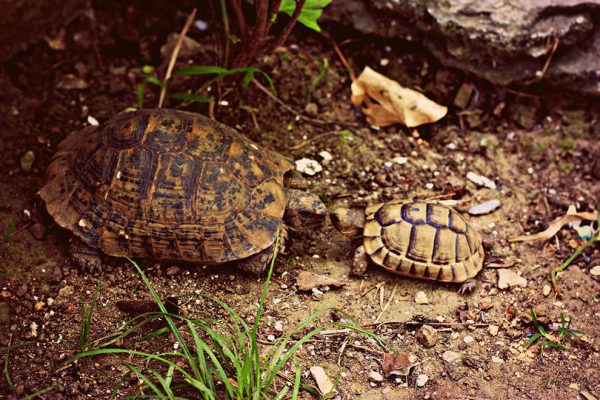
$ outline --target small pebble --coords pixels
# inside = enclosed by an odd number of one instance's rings
[[[46,229],[44,225],[38,222],[39,223],[35,223],[31,226],[30,231],[33,237],[37,240],[41,240],[45,239],[46,235]]]
[[[590,272],[592,276],[600,276],[600,265],[596,265],[590,269]]]
[[[577,383],[571,383],[570,385],[569,383],[569,388],[572,389],[576,390],[580,390],[580,385]]]
[[[429,325],[424,325],[416,332],[416,338],[424,347],[429,348],[434,347],[437,342],[438,338],[438,334],[437,330]]]
[[[425,386],[429,379],[428,375],[422,374],[417,375],[416,384],[418,387],[422,387]]]
[[[181,269],[177,266],[175,265],[171,265],[173,266],[168,267],[166,271],[166,273],[168,276],[172,276],[180,273]]]
[[[37,302],[36,302],[34,307],[36,311],[40,311],[45,305],[45,303],[41,301]]]
[[[488,328],[488,333],[492,336],[497,336],[497,335],[499,331],[499,326],[495,325],[490,325]]]
[[[492,308],[493,306],[492,300],[488,297],[487,297],[480,299],[478,306],[480,310],[485,311],[486,311]]]
[[[466,176],[470,181],[480,186],[486,187],[490,189],[495,190],[497,187],[495,183],[495,182],[484,176],[476,174],[472,172],[468,172]]]
[[[496,356],[492,356],[492,362],[495,363],[504,363],[504,360],[501,358]]]
[[[35,155],[33,151],[29,150],[21,157],[20,162],[21,169],[25,172],[31,172],[35,159]]]
[[[99,123],[97,119],[90,115],[87,116],[87,121],[89,125],[94,126],[99,126]]]
[[[15,394],[19,397],[23,396],[25,393],[25,386],[22,384],[17,384],[15,388]]]
[[[324,150],[319,153],[319,156],[322,157],[323,161],[331,161],[333,158],[332,154],[329,152]]]
[[[275,336],[271,334],[267,336],[267,340],[270,342],[274,342],[276,338],[275,337]]]
[[[381,383],[384,379],[382,375],[379,372],[375,371],[370,371],[368,376],[368,380],[371,382],[377,383]]]
[[[469,214],[474,215],[482,215],[490,213],[500,207],[501,204],[499,200],[495,199],[479,204],[472,207],[468,210]]]
[[[415,302],[418,304],[429,304],[429,302],[426,293],[422,291],[418,291],[415,297]]]
[[[399,156],[392,159],[393,162],[400,165],[405,164],[408,160],[408,158],[406,157]]]
[[[25,295],[27,293],[28,289],[27,285],[23,284],[18,287],[16,291],[16,295],[19,297],[21,297]]]
[[[283,332],[283,326],[282,322],[278,321],[274,323],[274,329],[278,332]]]
[[[549,295],[551,291],[551,286],[547,284],[545,286],[544,284],[543,290],[543,294],[544,296],[548,296]]]
[[[445,352],[444,352],[442,356],[442,357],[446,362],[451,363],[455,363],[461,361],[463,357],[463,353],[451,351],[449,350]]]
[[[307,158],[303,158],[295,161],[296,170],[307,175],[312,176],[322,171],[322,167],[317,161]]]
[[[472,344],[475,340],[472,336],[468,335],[463,338],[464,343],[468,344]]]
[[[311,102],[306,105],[304,110],[308,115],[313,117],[317,115],[319,111],[318,108],[317,104]]]

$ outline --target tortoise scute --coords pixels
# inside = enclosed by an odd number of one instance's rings
[[[268,248],[274,241],[285,210],[286,198],[283,186],[283,175],[294,166],[291,162],[276,154],[259,148],[234,130],[196,114],[173,110],[159,109],[120,114],[100,127],[90,127],[69,136],[61,144],[48,170],[48,181],[40,192],[49,212],[61,226],[71,230],[88,244],[114,256],[152,257],[159,260],[177,260],[214,264],[247,257]]]
[[[420,278],[451,282],[461,282],[476,275],[482,267],[483,251],[480,235],[455,211],[437,203],[424,201],[394,201],[367,208],[367,223],[364,230],[364,248],[374,262],[396,273]]]

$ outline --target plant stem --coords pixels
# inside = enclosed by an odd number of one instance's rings
[[[158,108],[162,107],[166,95],[167,87],[167,83],[171,76],[175,63],[183,41],[191,25],[194,20],[196,13],[196,9],[194,8],[188,17],[184,26],[178,38],[176,45],[173,50],[165,76],[161,90],[158,104]]]

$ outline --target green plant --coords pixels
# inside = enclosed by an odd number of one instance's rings
[[[563,271],[587,248],[600,240],[600,214],[596,224],[596,229],[590,238],[579,247],[558,267],[550,273],[550,280],[556,289],[557,285],[556,279],[559,273]]]
[[[299,348],[322,330],[335,326],[349,329],[380,340],[372,333],[364,330],[348,316],[352,323],[336,323],[315,327],[304,333],[308,326],[330,309],[322,309],[312,314],[297,327],[275,341],[266,356],[261,356],[259,350],[258,331],[277,254],[275,250],[254,319],[251,326],[225,302],[208,295],[201,295],[204,299],[213,302],[228,316],[225,322],[214,320],[202,321],[168,313],[145,274],[135,262],[131,260],[159,308],[160,312],[149,313],[135,317],[108,339],[85,352],[79,353],[64,362],[71,363],[78,359],[104,354],[127,355],[127,360],[121,363],[130,371],[121,378],[114,393],[132,373],[143,383],[137,389],[142,393],[137,397],[147,397],[149,392],[153,393],[152,397],[164,399],[182,398],[176,395],[178,390],[195,390],[194,398],[215,399],[297,399],[301,387],[316,394],[312,388],[301,384],[300,368],[296,354]],[[143,337],[140,341],[149,341],[167,333],[174,335],[180,350],[155,354],[110,346],[139,331],[142,326],[159,316],[165,319],[168,326],[154,331]],[[290,362],[294,365],[295,374],[292,379],[282,373],[283,368]],[[282,376],[293,384],[290,389],[286,384],[276,390],[275,379]]]
[[[2,235],[0,237],[0,244],[6,243],[14,233],[16,228],[16,219],[14,215],[11,215],[11,217],[10,221]]]
[[[80,351],[85,351],[90,342],[90,329],[92,316],[94,311],[97,299],[101,286],[102,282],[102,278],[100,278],[97,283],[95,292],[94,292],[90,306],[86,310],[85,304],[83,299],[83,295],[81,295],[81,323],[79,339],[79,347]]]
[[[530,314],[534,325],[537,331],[530,338],[527,345],[528,348],[535,343],[541,338],[547,339],[539,343],[539,347],[551,347],[565,350],[567,347],[561,343],[555,340],[555,339],[552,335],[548,334],[543,326],[538,320],[533,308],[530,308]],[[583,334],[585,332],[578,330],[574,330],[570,328],[572,319],[570,316],[568,322],[567,322],[562,312],[560,315],[561,320],[561,324],[558,329],[560,339],[566,340],[577,335]]]
[[[319,66],[319,72],[316,77],[313,78],[307,92],[307,100],[309,100],[313,93],[319,85],[321,81],[328,71],[330,66],[327,58],[323,58],[322,62],[315,61]]]

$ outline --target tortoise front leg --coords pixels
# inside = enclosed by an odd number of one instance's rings
[[[103,264],[100,251],[89,246],[78,238],[71,238],[69,245],[69,251],[71,259],[83,272],[96,273],[101,273]]]
[[[369,260],[368,256],[365,249],[363,245],[360,245],[355,251],[351,270],[351,274],[356,276],[360,276],[364,275],[367,269]]]
[[[255,275],[259,277],[263,274],[265,270],[268,270],[273,257],[275,242],[272,245],[258,253],[240,261],[239,264],[239,268],[244,271]],[[279,231],[279,246],[277,254],[280,254],[284,252],[287,238],[287,230],[283,225]]]

